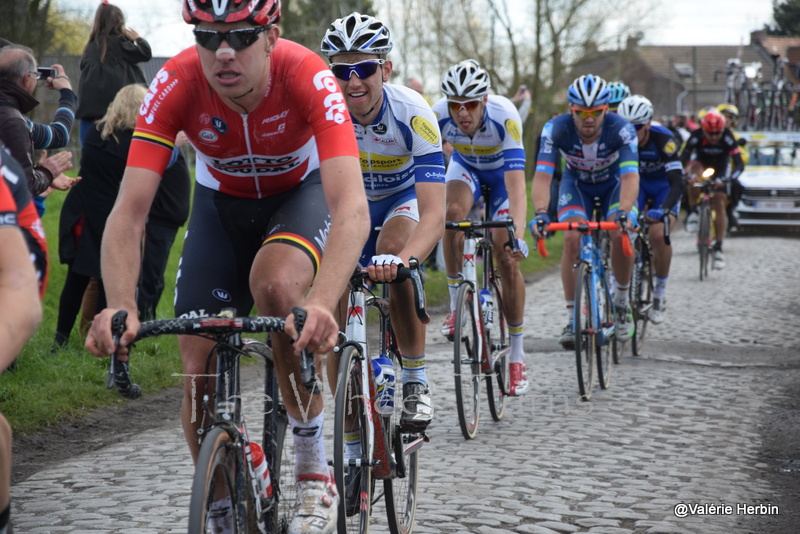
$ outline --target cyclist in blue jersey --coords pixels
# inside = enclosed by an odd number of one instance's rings
[[[333,22],[322,39],[321,50],[331,61],[330,67],[339,84],[352,118],[359,149],[362,173],[369,204],[372,230],[359,262],[367,268],[372,279],[379,282],[396,279],[398,265],[408,264],[410,257],[427,258],[444,233],[445,210],[444,162],[439,131],[431,108],[420,94],[407,87],[387,83],[392,73],[392,62],[386,58],[393,45],[389,28],[376,18],[355,12]],[[425,365],[425,327],[416,316],[411,282],[390,285],[390,312],[401,353],[404,407],[400,424],[407,430],[420,431],[427,427],[433,415]],[[334,377],[337,369],[329,368]]]
[[[621,81],[613,81],[608,83],[608,88],[610,93],[609,104],[609,112],[618,113],[618,108],[623,100],[632,95],[628,85]]]
[[[564,158],[566,165],[559,190],[558,221],[569,222],[591,219],[594,197],[600,197],[603,218],[618,222],[621,230],[636,222],[635,206],[638,194],[639,181],[637,139],[635,129],[626,120],[608,112],[610,92],[604,79],[589,74],[577,78],[568,89],[567,96],[570,103],[570,112],[551,119],[543,127],[541,143],[532,190],[532,199],[536,215],[529,226],[535,238],[543,237],[538,228],[538,222],[549,223],[548,208],[551,182],[558,154]],[[612,241],[611,262],[615,278],[613,289],[616,312],[615,322],[617,337],[623,342],[628,340],[633,332],[628,299],[628,294],[633,258],[624,256],[622,248],[623,231],[614,231],[609,233]],[[574,348],[575,336],[572,322],[575,287],[574,260],[579,251],[580,236],[574,232],[565,232],[561,266],[561,276],[569,322],[558,339],[565,349]]]
[[[437,115],[442,136],[453,148],[452,157],[446,173],[447,195],[447,221],[463,221],[481,194],[481,184],[488,185],[490,191],[489,198],[485,198],[485,208],[492,220],[505,220],[509,215],[518,223],[526,218],[525,162],[520,115],[512,102],[505,97],[490,94],[490,80],[485,70],[475,60],[465,60],[450,68],[444,77],[441,86],[445,97],[434,104],[433,111]],[[520,395],[526,393],[528,389],[523,342],[525,287],[518,262],[527,257],[527,246],[521,238],[517,238],[517,251],[512,255],[509,249],[496,255],[502,282],[502,294],[510,335],[510,395]],[[448,337],[453,336],[457,289],[462,280],[459,273],[463,248],[462,236],[457,231],[447,230],[443,242],[450,297],[450,311],[441,332]],[[496,250],[502,250],[510,238],[506,229],[494,229],[492,239]]]
[[[640,184],[637,206],[640,213],[644,212],[646,217],[653,222],[662,222],[665,215],[669,216],[670,231],[674,226],[677,220],[683,188],[683,168],[678,154],[680,145],[666,127],[650,123],[654,113],[653,105],[646,97],[639,95],[632,95],[621,102],[618,111],[619,116],[631,123],[634,127],[638,137]],[[672,255],[672,247],[665,242],[663,228],[660,224],[653,224],[649,230],[649,238],[653,251],[654,258],[653,262],[655,273],[653,296],[653,306],[649,319],[655,324],[663,323],[666,306],[666,291]]]

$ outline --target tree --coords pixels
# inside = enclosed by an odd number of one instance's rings
[[[281,4],[281,25],[283,36],[301,44],[313,50],[318,51],[325,32],[333,21],[349,14],[354,11],[369,15],[375,15],[372,0],[283,0]]]
[[[12,42],[30,47],[37,58],[47,54],[81,54],[91,27],[91,19],[79,13],[60,8],[50,0],[4,0],[5,7],[0,18],[0,36]]]
[[[781,3],[775,3],[773,6],[773,17],[775,22],[775,26],[764,25],[768,34],[779,36],[796,36],[800,35],[800,0],[785,0]]]

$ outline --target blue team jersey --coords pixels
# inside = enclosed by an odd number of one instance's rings
[[[643,147],[639,146],[639,172],[642,180],[650,181],[667,180],[667,172],[674,170],[681,172],[683,168],[678,154],[680,146],[667,128],[659,125],[651,124],[648,142]]]
[[[539,153],[535,172],[545,172],[552,175],[555,171],[558,152],[562,155],[566,164],[564,176],[573,177],[580,183],[593,184],[606,182],[611,179],[618,179],[621,174],[638,172],[638,142],[634,127],[616,114],[607,113],[603,122],[600,136],[594,143],[586,144],[580,139],[571,114],[563,114],[548,121],[543,128]]]

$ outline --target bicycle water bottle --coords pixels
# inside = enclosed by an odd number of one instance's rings
[[[490,291],[486,289],[480,289],[480,299],[485,328],[490,330],[493,326],[493,297]]]
[[[261,500],[262,509],[269,507],[273,494],[273,488],[268,467],[263,450],[259,444],[255,442],[249,442],[252,462],[259,491],[259,496]]]
[[[386,355],[382,354],[381,356],[372,360],[373,368],[375,375],[377,405],[379,413],[390,412],[394,407],[395,373],[392,361]]]

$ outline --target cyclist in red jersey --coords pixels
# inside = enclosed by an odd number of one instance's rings
[[[86,348],[99,357],[114,351],[110,323],[116,310],[128,310],[127,331],[120,342],[124,350],[139,328],[135,292],[139,266],[139,245],[146,217],[178,132],[183,130],[197,151],[196,187],[176,288],[175,313],[182,316],[211,315],[228,306],[247,314],[255,303],[259,314],[287,317],[286,335],[272,335],[279,384],[292,426],[296,460],[297,504],[289,533],[330,533],[335,530],[338,500],[322,443],[323,397],[292,386],[291,375],[299,376],[299,350],[309,349],[319,357],[334,347],[340,330],[333,313],[361,252],[369,230],[369,216],[352,122],[335,78],[319,56],[297,44],[279,38],[279,0],[183,0],[184,21],[195,25],[196,45],[168,61],[153,80],[140,112],[117,202],[108,219],[101,252],[101,264],[109,308],[98,314],[87,337]],[[192,397],[193,383],[202,392],[205,362],[212,343],[187,335],[179,339],[184,371],[183,429],[192,454],[196,458],[199,421],[191,414],[201,412],[201,399]],[[218,511],[214,532],[230,532],[230,502],[222,499],[213,505]],[[302,306],[308,314],[301,336],[297,337],[291,307]]]

